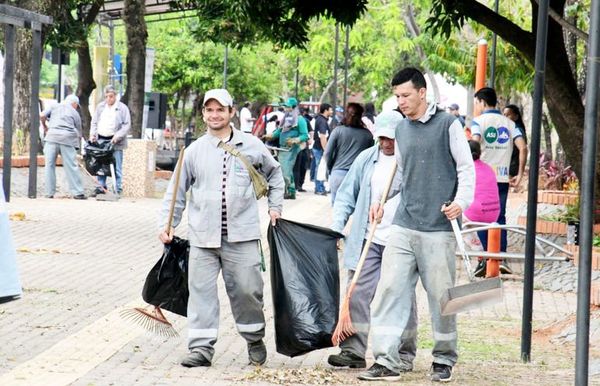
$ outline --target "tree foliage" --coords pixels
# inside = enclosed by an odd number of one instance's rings
[[[304,47],[308,39],[309,30],[308,25],[312,19],[321,17],[332,18],[345,25],[352,25],[356,20],[366,9],[367,0],[355,0],[323,2],[319,1],[285,0],[177,0],[172,3],[180,9],[193,9],[197,11],[198,17],[198,23],[195,27],[194,34],[201,40],[207,40],[217,43],[222,43],[238,46],[251,44],[261,41],[269,41],[285,47]]]

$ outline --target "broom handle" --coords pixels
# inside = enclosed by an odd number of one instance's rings
[[[175,175],[175,183],[171,200],[169,214],[167,224],[165,230],[169,235],[172,224],[174,213],[174,209],[176,201],[177,193],[179,185],[184,153],[185,146],[181,148],[180,152],[176,166]]]
[[[350,296],[352,292],[360,275],[365,259],[373,239],[378,223],[376,220],[372,225],[370,230],[366,241],[364,246],[351,283],[348,292]],[[394,162],[391,172],[383,193],[379,204],[381,209],[385,204],[392,184],[396,173],[398,163]]]

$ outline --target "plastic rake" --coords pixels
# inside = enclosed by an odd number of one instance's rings
[[[170,338],[171,337],[176,337],[179,335],[173,326],[166,318],[159,307],[153,305],[151,309],[138,307],[126,309],[120,311],[120,316],[124,319],[131,321],[136,324],[137,324],[148,331],[157,335]]]

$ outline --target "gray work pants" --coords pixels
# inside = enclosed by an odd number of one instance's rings
[[[206,359],[211,360],[214,354],[214,345],[217,341],[219,321],[219,302],[217,290],[217,277],[221,269],[237,330],[248,343],[256,342],[265,336],[265,320],[263,310],[263,281],[260,269],[260,255],[257,240],[231,243],[222,238],[221,248],[202,248],[190,246],[189,265],[189,296],[187,312],[188,326],[188,346],[191,351],[199,351]]]
[[[364,358],[367,349],[369,329],[371,317],[371,304],[380,278],[382,258],[385,246],[375,243],[371,243],[368,251],[357,283],[350,301],[350,313],[353,326],[358,332],[340,343],[340,347],[343,351],[347,351]],[[416,297],[413,291],[411,312],[400,343],[399,352],[401,367],[405,370],[411,370],[413,367],[413,362],[416,355],[417,345],[417,328],[418,320],[417,316]],[[350,269],[349,273],[348,284],[354,276],[354,271]]]
[[[453,366],[457,359],[457,344],[456,315],[441,316],[439,301],[445,291],[455,284],[455,258],[456,242],[452,232],[421,232],[393,225],[382,260],[382,273],[372,306],[372,337],[373,352],[377,363],[397,372],[402,366],[398,353],[398,348],[410,315],[413,293],[419,276],[427,294],[432,323],[432,331],[434,343],[433,352],[433,362]]]

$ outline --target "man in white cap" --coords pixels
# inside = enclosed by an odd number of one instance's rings
[[[342,232],[350,217],[353,217],[351,229],[346,239],[344,250],[344,265],[348,270],[349,281],[353,278],[363,246],[370,230],[369,215],[371,196],[380,196],[387,185],[390,173],[395,162],[394,151],[395,131],[404,117],[396,110],[383,112],[375,118],[375,134],[379,142],[359,154],[339,188],[333,208],[333,224],[331,228],[338,232]],[[396,195],[386,202],[384,215],[377,227],[350,302],[351,319],[357,332],[340,343],[341,353],[329,356],[328,363],[337,367],[364,368],[370,322],[370,304],[378,284],[382,265],[382,258],[394,214],[400,199],[400,195]],[[411,371],[416,354],[417,328],[416,297],[414,299],[410,317],[405,330],[399,350],[402,371]]]
[[[46,197],[53,198],[56,190],[56,176],[55,172],[57,155],[61,155],[63,165],[68,181],[70,192],[74,199],[86,199],[82,182],[81,176],[76,159],[77,154],[77,150],[80,146],[82,134],[81,123],[81,118],[77,109],[79,105],[79,98],[75,95],[71,94],[65,98],[63,102],[48,109],[43,112],[40,118],[46,134],[44,139],[45,171]]]
[[[179,225],[186,203],[186,191],[190,191],[190,203],[188,207],[189,269],[189,296],[187,313],[189,355],[180,363],[186,367],[210,366],[213,358],[219,323],[219,303],[217,291],[217,277],[221,269],[238,332],[248,343],[249,363],[261,366],[266,360],[266,348],[262,339],[265,334],[265,320],[263,310],[263,280],[261,274],[261,256],[258,242],[261,236],[258,206],[251,175],[243,162],[223,147],[230,147],[240,152],[265,178],[269,184],[268,199],[269,214],[273,226],[282,213],[284,182],[280,166],[260,140],[252,135],[231,128],[230,122],[235,113],[231,96],[226,89],[214,89],[206,92],[203,104],[203,119],[207,127],[206,134],[195,141],[186,149],[182,166],[179,186],[175,186],[175,178],[172,178],[164,198],[159,224],[160,229],[159,238],[165,244],[172,242],[172,230],[164,231],[171,200],[175,194],[176,202],[173,219],[173,227]]]

